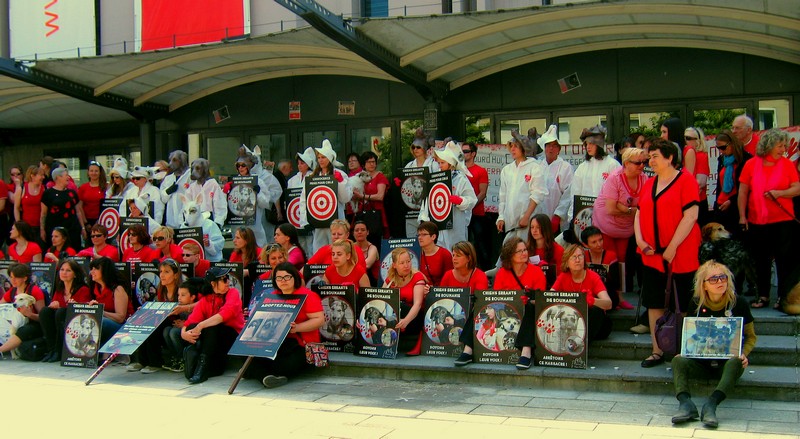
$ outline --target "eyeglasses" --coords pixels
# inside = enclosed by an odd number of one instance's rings
[[[91,234],[91,238],[100,238],[105,236],[102,234]]]
[[[432,236],[428,233],[417,233],[416,237],[428,236]]]
[[[579,260],[583,260],[585,257],[586,256],[582,253],[578,253],[574,254],[568,259],[577,261]]]
[[[153,241],[158,242],[164,241],[167,238],[162,236],[158,236],[156,237],[152,237]]]
[[[685,136],[684,139],[688,141],[691,141],[699,139],[697,137],[693,137]]]
[[[630,163],[636,166],[642,166],[647,162],[645,161],[631,161],[627,162]]]
[[[705,281],[713,285],[723,282],[727,282],[728,278],[729,277],[725,274],[719,274],[705,279]]]
[[[523,248],[518,250],[517,251],[516,249],[515,254],[526,253],[528,252],[528,250],[527,248]]]
[[[101,167],[101,164],[99,162],[92,160],[93,161],[89,161],[88,165],[91,166],[96,166]]]
[[[294,279],[294,278],[290,273],[289,275],[281,276],[275,276],[275,280],[278,281],[289,281]]]
[[[726,144],[716,144],[716,147],[720,150],[725,150],[730,145]]]
[[[244,163],[237,163],[235,164],[236,168],[244,168],[248,167],[248,165]]]

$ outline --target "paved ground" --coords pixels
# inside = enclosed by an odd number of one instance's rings
[[[309,375],[294,380],[284,387],[270,390],[251,380],[242,381],[233,396],[226,393],[234,372],[191,387],[180,374],[163,371],[150,375],[126,372],[122,366],[111,366],[88,387],[83,384],[92,371],[86,369],[64,368],[50,364],[2,361],[0,365],[0,388],[7,402],[36,414],[19,423],[6,423],[5,431],[35,433],[35,437],[85,437],[85,428],[112,438],[174,437],[219,438],[268,433],[272,437],[376,438],[481,437],[501,438],[540,437],[565,438],[577,433],[583,438],[592,437],[639,438],[652,437],[751,438],[760,436],[800,438],[800,406],[796,403],[734,400],[725,401],[718,411],[721,425],[718,431],[707,430],[698,422],[674,428],[669,420],[677,405],[672,396],[638,395],[495,387],[346,378]],[[703,398],[695,398],[699,406]]]

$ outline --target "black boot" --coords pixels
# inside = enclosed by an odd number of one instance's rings
[[[696,406],[691,399],[690,395],[686,393],[682,393],[678,395],[678,399],[680,402],[678,414],[672,417],[672,424],[679,424],[698,419],[698,411]]]
[[[204,382],[208,379],[208,359],[206,354],[200,354],[197,363],[194,373],[191,378],[188,379],[191,384],[196,384]]]
[[[726,399],[726,395],[722,392],[716,389],[709,397],[702,409],[701,420],[704,425],[709,428],[717,428],[719,424],[716,413],[716,409],[719,403]]]

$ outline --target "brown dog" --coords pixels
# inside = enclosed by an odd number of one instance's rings
[[[754,264],[750,255],[745,249],[741,242],[731,239],[731,235],[721,223],[711,222],[701,228],[702,243],[699,252],[699,259],[701,264],[712,259],[727,266],[733,274],[737,294],[742,294],[744,280],[747,280],[750,289],[749,293],[758,295]]]

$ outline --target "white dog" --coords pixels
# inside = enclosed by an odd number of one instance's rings
[[[18,309],[25,306],[32,307],[35,303],[35,298],[31,295],[22,293],[16,295],[13,304],[4,304],[0,305],[0,344],[6,343],[11,337],[15,335],[18,329],[28,323],[28,318],[23,315]],[[11,351],[12,358],[16,359],[18,356],[16,349]]]
[[[368,172],[363,171],[354,176],[358,178],[352,178],[348,181],[351,184],[354,191],[357,191],[363,195],[364,193],[364,187],[366,183],[370,182],[372,178]],[[360,212],[361,207],[360,201],[352,200],[349,202],[353,212],[356,213]]]

